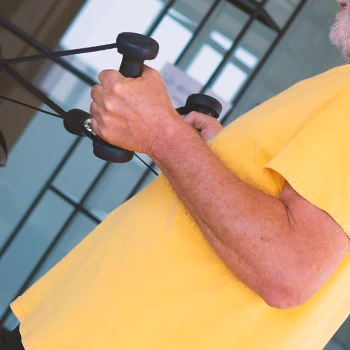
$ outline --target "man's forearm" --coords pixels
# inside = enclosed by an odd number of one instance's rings
[[[181,131],[170,139],[160,141],[154,147],[151,156],[163,172],[179,197],[202,231],[209,243],[238,278],[268,301],[274,297],[270,295],[274,288],[273,283],[279,279],[284,279],[288,263],[293,264],[286,257],[282,257],[283,252],[277,248],[288,244],[289,223],[287,209],[281,200],[268,195],[256,189],[242,181],[223,165],[202,140],[186,125],[179,125]],[[281,266],[280,261],[284,259],[287,265]]]

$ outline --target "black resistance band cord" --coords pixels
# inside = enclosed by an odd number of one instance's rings
[[[113,49],[117,48],[117,43],[109,44],[77,49],[67,50],[21,57],[8,59],[0,58],[0,71],[3,70],[15,79],[19,84],[36,97],[53,110],[55,113],[50,112],[10,98],[0,95],[0,99],[1,99],[26,107],[48,115],[63,119],[66,113],[66,112],[48,97],[24,78],[12,68],[9,66],[15,64],[27,62],[32,62],[37,60],[55,58],[80,54],[89,53]],[[8,149],[4,135],[0,132],[0,144],[6,156],[0,166],[5,166],[8,158]],[[135,152],[135,156],[151,171],[158,176],[159,174],[139,156]]]

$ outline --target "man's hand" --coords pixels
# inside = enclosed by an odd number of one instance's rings
[[[191,113],[184,117],[185,122],[187,123],[199,131],[201,136],[204,141],[208,141],[211,139],[223,129],[223,127],[218,120],[210,116],[203,114],[195,112],[191,112]]]
[[[181,132],[181,125],[186,125],[173,107],[164,84],[160,75],[157,71],[146,66],[143,75],[136,79],[126,78],[117,71],[113,70],[108,70],[102,71],[98,78],[101,84],[93,87],[91,91],[91,96],[93,100],[90,110],[92,117],[91,125],[93,130],[102,138],[111,144],[118,146],[122,148],[143,153],[150,155],[153,145],[161,140],[169,138],[176,132]]]

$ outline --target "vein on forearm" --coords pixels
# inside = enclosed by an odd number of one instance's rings
[[[195,221],[212,247],[235,274],[243,281],[252,286],[255,278],[252,274],[253,269],[257,274],[266,273],[271,270],[267,266],[278,260],[279,253],[273,248],[278,235],[285,239],[284,243],[288,244],[289,223],[287,209],[280,199],[271,196],[253,187],[241,180],[227,168],[222,163],[196,134],[187,132],[184,138],[183,134],[163,148],[165,157],[162,153],[155,157],[156,162]],[[265,261],[262,256],[269,256]]]

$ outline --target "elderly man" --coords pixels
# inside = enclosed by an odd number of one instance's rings
[[[206,116],[193,113],[183,119],[174,111],[159,73],[147,67],[141,79],[129,79],[112,70],[104,71],[99,76],[100,84],[92,89],[92,126],[95,132],[109,142],[123,148],[148,154],[164,173],[137,195],[117,209],[54,268],[11,305],[20,322],[23,347],[28,350],[105,349],[183,350],[187,349],[214,350],[233,349],[300,350],[322,349],[350,312],[350,258],[348,254],[350,229],[350,140],[349,136],[350,66],[345,65],[298,84],[239,118],[223,130],[216,121]],[[341,50],[346,58],[350,58],[350,5],[344,1],[331,32],[331,39]],[[193,128],[200,129],[200,136]]]

